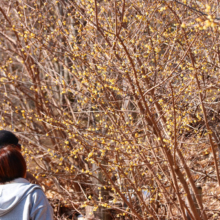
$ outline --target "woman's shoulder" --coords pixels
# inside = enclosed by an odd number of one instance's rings
[[[31,196],[32,208],[31,215],[33,216],[37,215],[37,212],[39,215],[43,215],[47,216],[43,219],[53,219],[53,210],[45,194],[41,188],[37,188],[32,192]],[[35,219],[34,217],[33,219]],[[42,214],[39,214],[40,213]]]
[[[33,184],[32,185],[37,187],[34,187],[34,189],[31,194],[32,200],[34,202],[38,202],[36,201],[41,202],[46,202],[46,204],[48,200],[47,199],[45,194],[43,190],[39,185]]]

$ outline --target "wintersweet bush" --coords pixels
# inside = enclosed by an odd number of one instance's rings
[[[29,164],[29,168],[47,192],[54,200],[59,199],[71,209],[69,217],[77,213],[90,218],[109,219],[188,219],[218,219],[219,213],[218,186],[220,182],[218,151],[220,147],[219,131],[220,111],[219,104],[220,78],[219,71],[220,65],[219,34],[220,34],[218,1],[211,0],[207,1],[117,0],[51,0],[0,0],[0,66],[1,128],[14,131],[23,142],[23,152]],[[200,193],[202,188],[202,200]]]

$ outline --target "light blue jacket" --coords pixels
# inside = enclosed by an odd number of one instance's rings
[[[53,211],[45,195],[40,186],[34,184],[30,184],[27,180],[22,178],[18,178],[11,182],[0,186],[0,220],[53,220]]]

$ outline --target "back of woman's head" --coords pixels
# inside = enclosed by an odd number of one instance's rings
[[[17,178],[24,178],[26,174],[26,163],[23,157],[19,151],[14,147],[9,145],[1,149],[0,150],[0,183],[3,183],[11,181]]]
[[[0,148],[2,148],[8,145],[11,145],[12,144],[16,146],[17,144],[18,146],[18,141],[19,141],[17,137],[12,132],[5,130],[0,130]]]

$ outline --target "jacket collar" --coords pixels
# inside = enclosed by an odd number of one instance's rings
[[[29,183],[29,181],[23,178],[18,178],[14,179],[15,180],[8,182],[11,183]]]
[[[3,183],[5,184],[0,184],[1,185],[11,184],[16,183],[31,183],[29,181],[23,178],[17,178],[9,182]]]
[[[3,184],[0,184],[0,197],[2,194],[3,187],[1,187],[7,184],[20,183],[28,183],[30,182],[23,178],[17,178],[12,181],[8,182],[7,182]]]

